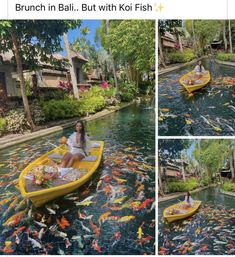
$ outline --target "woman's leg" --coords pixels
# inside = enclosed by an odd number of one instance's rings
[[[72,167],[75,161],[79,161],[83,159],[85,156],[83,154],[77,153],[79,154],[74,154],[70,159],[68,162],[66,167]]]
[[[69,161],[73,156],[73,153],[72,155],[69,151],[68,153],[66,153],[63,157],[59,166],[59,167],[63,168],[67,167],[67,165]]]

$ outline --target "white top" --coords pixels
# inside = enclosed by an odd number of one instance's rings
[[[191,205],[189,206],[193,206],[193,200],[191,196],[190,195],[188,202],[187,200],[187,196],[185,196],[185,200],[184,201],[185,203]]]
[[[78,145],[76,138],[76,133],[78,132],[75,132],[69,136],[67,143],[68,144],[70,148],[70,152],[73,154],[75,154],[80,153],[84,155],[84,156],[89,155],[89,154],[91,147],[91,143],[89,138],[85,133],[85,136],[86,146],[84,150],[81,147],[80,142]],[[85,154],[84,152],[85,149]]]
[[[200,70],[200,66],[198,65],[196,65],[195,69],[194,67],[194,72],[197,73],[203,72],[201,73],[205,72],[205,68],[201,65],[201,72]]]

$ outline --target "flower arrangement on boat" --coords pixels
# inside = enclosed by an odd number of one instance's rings
[[[32,182],[36,185],[44,187],[48,187],[50,186],[50,182],[54,179],[58,178],[59,176],[59,175],[58,171],[56,167],[45,166],[43,165],[38,165],[40,166],[35,166],[31,172],[30,172],[32,176]]]

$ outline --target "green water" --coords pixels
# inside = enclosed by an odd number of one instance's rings
[[[182,86],[178,82],[180,77],[193,69],[195,66],[188,66],[181,69],[159,76],[158,90],[159,92],[159,110],[164,108],[169,110],[168,112],[164,112],[165,117],[164,121],[159,122],[159,135],[164,136],[174,136],[187,135],[198,136],[235,135],[235,100],[234,102],[235,92],[234,85],[230,87],[224,86],[223,84],[217,85],[211,83],[202,89],[194,93],[194,95],[190,97],[186,91],[182,90]],[[220,77],[235,77],[235,67],[226,66],[215,63],[214,59],[208,59],[204,59],[202,63],[206,70],[210,70],[212,78],[214,81]],[[185,120],[190,120],[192,124],[187,124]],[[215,127],[219,128],[220,132],[216,131]]]
[[[73,132],[73,128],[10,148],[0,152],[1,195],[0,200],[17,196],[17,202],[11,207],[12,200],[0,207],[0,224],[1,228],[0,243],[0,249],[4,249],[5,241],[12,241],[13,254],[154,254],[155,230],[155,212],[154,208],[155,186],[155,118],[154,107],[149,102],[138,105],[133,105],[113,114],[97,120],[91,121],[86,124],[87,131],[92,139],[105,141],[105,148],[101,165],[89,182],[81,188],[74,192],[72,196],[80,201],[93,195],[93,203],[88,206],[76,206],[75,200],[69,200],[63,197],[52,202],[43,207],[36,209],[31,204],[22,206],[19,210],[15,210],[22,199],[15,186],[21,170],[37,157],[53,148],[48,142],[59,145],[59,138],[63,135],[68,136]],[[25,210],[26,214],[19,223],[12,227],[3,227],[3,222],[20,210]],[[91,220],[100,230],[100,235],[95,234],[89,220],[80,219],[78,212],[88,216],[93,215]],[[140,205],[147,199],[152,199],[144,208],[136,209],[131,207],[131,202],[138,201]],[[58,222],[62,217],[66,218],[70,225],[64,228],[58,227]],[[104,189],[107,185],[116,190],[123,188],[122,192],[117,191],[116,195],[112,192],[105,194]],[[109,218],[103,222],[99,222],[99,218],[102,214],[110,211]],[[137,230],[142,224],[143,235],[142,241],[138,240]],[[34,222],[44,222],[45,227],[41,239],[37,236],[43,227]],[[117,219],[125,216],[132,216],[131,220],[124,222],[118,222]],[[19,242],[13,234],[16,229],[25,226],[22,232],[17,233]],[[53,226],[57,226],[56,230],[66,233],[59,236],[52,232]],[[113,200],[124,197],[122,203],[113,205]],[[29,238],[36,240],[41,245],[34,247]],[[113,207],[120,207],[127,202],[127,206],[117,210]],[[50,214],[48,207],[54,210],[57,214]],[[96,242],[101,249],[95,247]],[[124,180],[119,182],[116,178]]]
[[[234,255],[235,251],[235,198],[221,193],[219,188],[210,188],[205,190],[192,194],[193,199],[201,200],[202,204],[198,212],[188,219],[174,222],[170,224],[164,221],[162,213],[165,208],[181,200],[184,200],[184,197],[179,197],[179,199],[175,199],[159,203],[159,211],[158,215],[159,223],[159,250],[164,250],[166,254],[170,254],[179,255],[183,254],[204,255],[226,255]]]

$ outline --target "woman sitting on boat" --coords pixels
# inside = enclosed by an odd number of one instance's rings
[[[91,147],[91,143],[88,136],[87,135],[86,136],[84,123],[81,121],[77,121],[75,127],[75,133],[71,134],[67,141],[67,144],[70,148],[69,152],[66,153],[63,157],[59,166],[59,167],[63,168],[67,168],[72,167],[75,161],[79,161],[88,156]]]
[[[186,194],[184,202],[185,203],[185,207],[193,207],[193,200],[191,196],[190,192],[187,192],[187,196]]]
[[[197,76],[198,77],[202,76],[202,73],[206,72],[205,71],[205,69],[202,64],[201,61],[198,61],[198,63],[195,67],[193,71],[194,71],[194,72]]]

